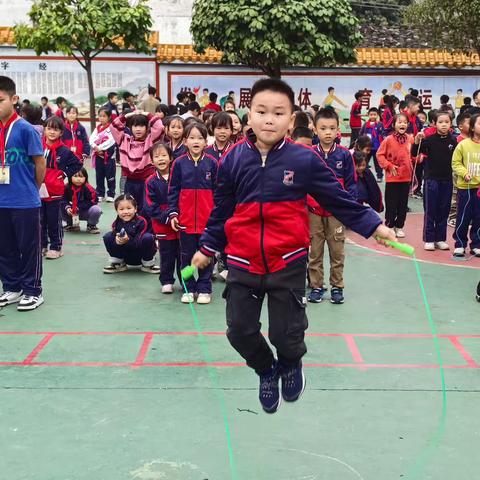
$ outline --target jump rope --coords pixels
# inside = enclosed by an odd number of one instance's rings
[[[412,461],[403,477],[409,480],[417,480],[421,478],[432,457],[438,448],[445,434],[447,413],[447,394],[444,365],[437,333],[437,329],[427,297],[423,280],[413,246],[398,242],[385,240],[386,245],[396,249],[412,258],[414,265],[431,334],[434,342],[437,360],[439,367],[441,381],[442,405],[438,426],[427,440],[424,446]],[[213,388],[217,395],[225,432],[231,480],[239,480],[232,444],[231,431],[223,389],[220,387],[217,370],[212,365],[212,358],[197,314],[185,283],[189,279],[194,275],[197,269],[193,266],[187,266],[181,272],[181,283],[189,298],[189,306],[194,322],[200,346]]]

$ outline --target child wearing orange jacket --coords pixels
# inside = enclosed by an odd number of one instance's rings
[[[404,226],[407,214],[409,190],[413,172],[411,149],[414,140],[412,135],[406,134],[409,122],[407,115],[402,113],[397,115],[394,120],[394,133],[386,138],[382,143],[377,153],[377,158],[379,165],[386,171],[385,204],[385,223],[387,227],[394,229],[397,238],[405,238]]]

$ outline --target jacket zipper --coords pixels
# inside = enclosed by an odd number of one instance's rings
[[[195,188],[194,203],[194,233],[196,233],[197,227],[197,188]],[[198,184],[198,176],[197,171],[198,161],[194,160],[195,170],[195,186],[199,185]]]
[[[265,270],[267,274],[270,273],[265,252],[264,245],[264,234],[265,224],[263,214],[263,201],[260,197],[260,217],[261,227],[260,244],[260,248],[264,265]],[[264,175],[267,156],[263,157],[262,158],[261,183],[261,187],[260,196],[264,190]]]

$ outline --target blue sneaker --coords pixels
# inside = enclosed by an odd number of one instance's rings
[[[312,303],[320,303],[323,299],[324,296],[327,291],[326,289],[322,287],[323,288],[316,288],[312,289],[308,297],[308,301]]]
[[[280,405],[281,401],[279,390],[279,382],[280,376],[278,362],[275,361],[271,368],[268,372],[259,375],[260,379],[259,395],[259,399],[263,409],[267,413],[272,414],[276,412]]]
[[[306,380],[302,368],[302,364],[300,360],[296,365],[285,366],[287,365],[282,366],[281,371],[282,396],[285,401],[289,402],[293,402],[297,401],[305,390]]]
[[[334,304],[344,304],[343,288],[333,287],[331,290],[331,303]]]

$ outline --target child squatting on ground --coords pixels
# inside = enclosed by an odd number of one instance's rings
[[[227,303],[227,336],[231,344],[260,377],[259,399],[266,413],[273,413],[278,409],[281,399],[292,402],[299,398],[305,387],[301,358],[307,351],[303,335],[307,327],[305,279],[309,240],[308,214],[305,208],[306,194],[310,195],[341,222],[365,237],[374,235],[380,243],[396,238],[372,209],[361,205],[342,187],[331,170],[315,150],[285,138],[293,117],[294,93],[289,85],[278,79],[264,79],[255,83],[252,89],[250,123],[256,138],[254,143],[247,137],[230,149],[220,162],[214,198],[214,208],[200,241],[200,250],[193,256],[192,264],[198,268],[206,268],[218,251],[226,250],[229,266],[226,289],[224,293]],[[260,315],[265,295],[268,295],[269,325],[269,338],[277,353],[277,360],[261,332]],[[281,397],[279,386],[281,377]]]

